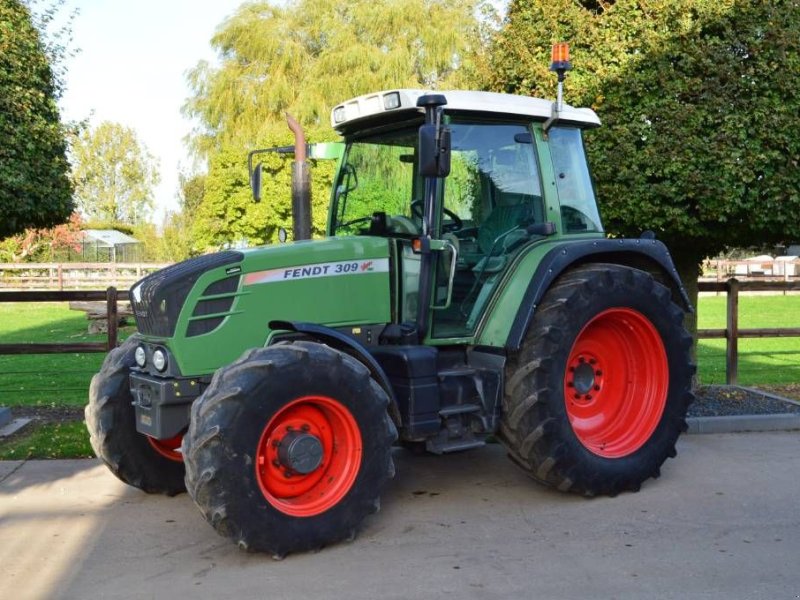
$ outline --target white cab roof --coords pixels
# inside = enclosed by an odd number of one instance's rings
[[[553,101],[525,96],[489,92],[456,90],[446,91],[437,91],[414,89],[398,89],[366,94],[339,104],[331,111],[331,125],[337,130],[350,129],[354,123],[363,119],[385,115],[395,112],[415,110],[419,112],[424,111],[416,106],[417,99],[421,96],[434,93],[444,95],[447,100],[445,112],[460,111],[505,114],[503,115],[530,117],[536,120],[545,120],[552,115]],[[561,120],[592,127],[600,125],[600,119],[593,110],[586,108],[577,108],[564,104],[559,116]]]

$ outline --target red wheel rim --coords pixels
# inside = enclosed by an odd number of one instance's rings
[[[572,428],[580,442],[594,454],[608,458],[620,458],[636,452],[649,440],[661,419],[666,405],[669,380],[667,356],[660,335],[652,323],[642,313],[626,308],[613,308],[597,314],[580,332],[569,354],[564,382],[564,394],[567,412]]]
[[[322,396],[308,396],[294,400],[280,409],[271,419],[263,431],[256,451],[256,477],[265,499],[275,508],[288,515],[299,517],[309,517],[321,514],[339,503],[352,487],[360,468],[362,453],[362,439],[357,423],[349,410],[336,400]],[[306,463],[307,468],[298,471],[297,465],[287,458],[288,449],[299,436],[320,454],[317,462]],[[303,460],[308,455],[299,455]]]
[[[183,456],[181,450],[181,446],[184,435],[182,432],[171,438],[161,440],[148,436],[147,437],[148,441],[153,449],[162,456],[170,460],[177,462],[183,462]]]

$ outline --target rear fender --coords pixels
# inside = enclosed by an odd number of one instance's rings
[[[556,279],[569,270],[581,265],[591,263],[609,263],[628,266],[649,272],[668,287],[672,291],[673,300],[688,312],[693,312],[693,308],[667,248],[662,242],[652,239],[601,239],[560,244],[554,247],[545,254],[530,281],[511,326],[505,346],[508,351],[515,351],[519,349],[538,305],[544,295]]]

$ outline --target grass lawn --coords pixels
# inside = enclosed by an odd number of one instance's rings
[[[28,426],[21,435],[16,436],[4,441],[0,441],[0,460],[13,460],[67,458],[89,458],[95,456],[89,442],[89,437],[83,421],[69,421],[62,423],[48,423],[34,427]]]
[[[738,380],[740,385],[783,385],[800,383],[800,338],[748,338],[739,340],[739,375]],[[739,328],[773,328],[800,327],[800,295],[751,296],[739,295]],[[725,384],[726,339],[705,339],[698,342],[698,365],[701,384]],[[698,329],[726,328],[726,296],[717,296],[705,296],[700,298],[698,313]]]
[[[43,355],[0,355],[0,405],[7,406],[80,406],[86,403],[89,383],[93,374],[98,371],[105,355],[104,353],[66,353]],[[0,343],[19,343],[56,342],[73,343],[105,341],[105,334],[91,335],[87,333],[88,322],[84,312],[69,310],[67,303],[0,303]],[[122,340],[133,331],[134,327],[122,327],[118,335]]]

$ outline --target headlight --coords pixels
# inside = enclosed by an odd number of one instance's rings
[[[166,369],[167,363],[167,359],[166,354],[163,350],[159,348],[154,351],[153,356],[153,364],[158,371],[162,372]]]
[[[135,351],[135,361],[137,365],[141,368],[145,367],[146,361],[146,354],[145,350],[143,346],[138,346]]]

